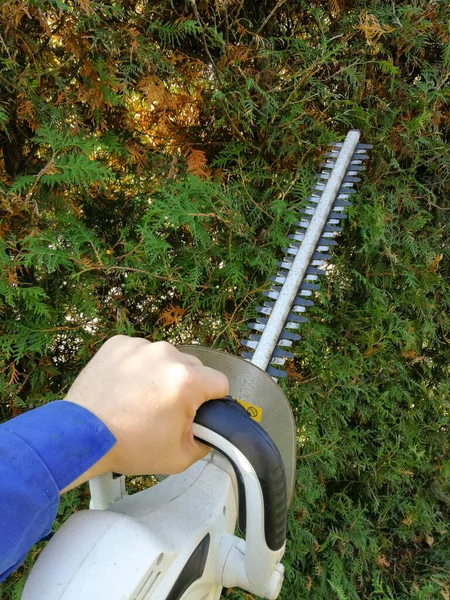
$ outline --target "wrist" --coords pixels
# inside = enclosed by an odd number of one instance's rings
[[[91,467],[63,489],[59,492],[62,494],[96,477],[108,472],[114,471],[113,465],[114,461],[113,454],[114,456],[114,448],[113,448],[105,455]]]

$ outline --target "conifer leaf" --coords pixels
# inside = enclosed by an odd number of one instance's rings
[[[342,8],[341,4],[343,4],[343,0],[328,0],[329,9],[334,18],[338,18],[341,14]]]
[[[378,40],[385,34],[394,31],[392,27],[387,25],[381,26],[376,15],[368,12],[367,10],[363,10],[360,14],[359,19],[359,24],[354,28],[358,31],[361,31],[365,36],[368,45],[373,47],[377,53],[379,49]]]
[[[207,159],[204,151],[196,149],[189,147],[186,153],[186,160],[188,172],[193,175],[200,178],[204,178],[209,176],[210,172],[209,168],[207,166]]]
[[[170,305],[161,312],[156,322],[157,324],[160,323],[163,327],[167,327],[173,325],[177,325],[179,321],[183,318],[187,310],[182,308],[178,306]]]

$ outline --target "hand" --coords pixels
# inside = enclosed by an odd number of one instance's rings
[[[227,378],[221,373],[205,366],[195,357],[182,353],[167,342],[151,343],[143,339],[124,336],[115,336],[106,342],[78,376],[65,399],[80,405],[91,411],[106,425],[118,441],[104,458],[71,486],[77,485],[91,477],[109,471],[125,474],[141,474],[152,473],[171,474],[183,471],[196,461],[206,455],[210,449],[193,438],[192,425],[197,409],[206,401],[227,395],[229,391]]]

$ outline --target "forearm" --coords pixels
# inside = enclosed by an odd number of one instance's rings
[[[0,581],[18,566],[31,546],[50,532],[58,507],[60,492],[71,487],[84,476],[84,481],[100,469],[107,470],[108,460],[103,460],[115,442],[114,437],[98,418],[85,409],[69,402],[59,401],[31,411],[0,425],[0,538],[2,542],[0,549]]]

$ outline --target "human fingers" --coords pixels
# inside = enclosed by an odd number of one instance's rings
[[[124,335],[114,335],[105,342],[97,352],[96,356],[109,353],[120,354],[125,354],[149,349],[153,344],[144,338],[126,336]]]
[[[182,352],[180,352],[180,360],[186,364],[188,364],[194,366],[202,366],[203,364],[198,358],[192,355]]]
[[[192,370],[197,379],[197,386],[198,393],[196,397],[196,410],[204,403],[212,399],[216,399],[221,398],[229,394],[229,382],[227,377],[221,372],[201,364],[200,366],[193,366]]]
[[[196,411],[198,407],[208,400],[219,398],[226,396],[229,392],[229,383],[227,377],[221,372],[215,369],[205,366],[199,361],[195,364],[191,364],[180,361],[170,361],[163,366],[163,370],[158,371],[159,376],[165,381],[165,388],[170,391],[171,397],[178,397],[180,405],[185,404]]]
[[[201,366],[202,362],[196,357],[186,353],[180,352],[176,347],[169,343],[164,341],[150,342],[144,338],[134,338],[122,335],[117,335],[110,338],[103,345],[97,354],[99,358],[108,359],[115,358],[116,360],[127,359],[140,362],[148,360],[149,366],[156,361],[167,361],[180,363],[186,365]]]
[[[211,448],[193,437],[192,427],[190,427],[185,433],[180,454],[180,459],[177,466],[180,472],[188,468],[197,461],[205,457],[211,452]]]

